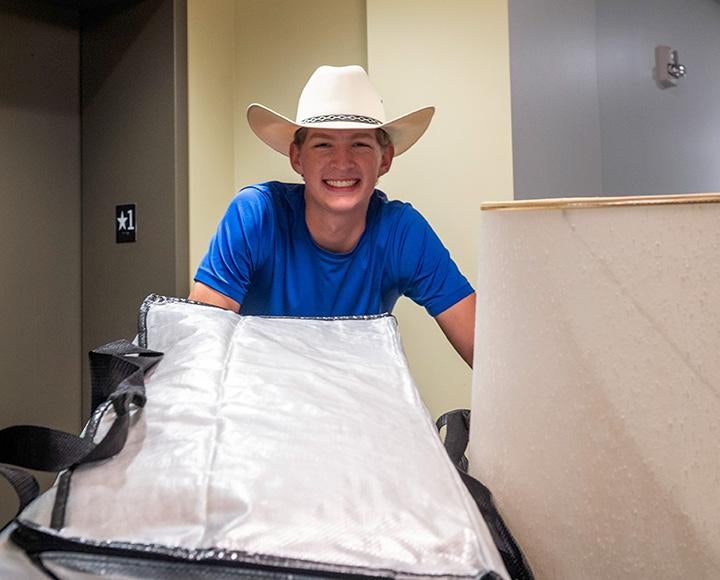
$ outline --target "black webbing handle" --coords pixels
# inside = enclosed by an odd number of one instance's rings
[[[19,502],[18,514],[39,494],[39,487],[34,476],[18,468],[56,472],[83,464],[108,458],[118,453],[124,447],[129,428],[131,406],[143,407],[146,402],[144,380],[144,373],[162,358],[162,353],[138,347],[125,339],[102,346],[89,353],[92,385],[92,411],[105,400],[110,400],[116,413],[116,418],[107,433],[100,442],[94,443],[92,439],[57,430],[39,426],[22,425],[8,427],[0,430],[0,475],[6,478],[16,492]]]
[[[0,475],[8,481],[15,491],[18,498],[19,506],[18,513],[39,494],[39,486],[37,480],[34,476],[23,470],[7,465],[0,464]],[[2,522],[0,522],[0,529],[2,529]]]
[[[444,443],[445,448],[453,463],[458,470],[466,472],[468,468],[468,461],[465,453],[469,440],[470,410],[464,409],[458,409],[446,413],[439,417],[435,424],[439,432],[443,426],[447,428]]]
[[[441,416],[435,423],[439,432],[442,427],[446,427],[444,446],[451,460],[457,469],[462,480],[471,495],[486,523],[507,570],[513,580],[533,580],[534,576],[530,567],[523,554],[506,525],[495,505],[490,490],[478,480],[467,474],[468,462],[465,452],[469,439],[470,418],[471,413],[467,408],[448,412]]]
[[[92,411],[110,397],[117,413],[121,414],[123,409],[127,412],[132,402],[139,406],[144,406],[145,400],[144,377],[145,372],[162,358],[163,354],[158,352],[139,347],[126,340],[119,340],[99,347],[89,353],[92,391]]]

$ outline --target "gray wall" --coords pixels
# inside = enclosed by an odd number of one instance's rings
[[[511,84],[514,192],[517,199],[565,195],[597,194],[602,191],[601,139],[596,57],[595,19],[595,0],[509,0]]]
[[[3,378],[0,428],[19,423],[41,424],[77,433],[89,412],[90,395],[85,352],[107,341],[135,335],[137,307],[148,292],[185,296],[188,291],[186,0],[70,2],[82,9],[57,7],[54,3],[0,0],[0,188],[4,208],[0,213],[0,272],[0,317],[5,327],[0,339],[0,373]],[[115,244],[115,204],[137,203],[138,243]],[[13,514],[17,504],[8,484],[0,480],[0,525]]]
[[[82,169],[83,351],[118,338],[132,339],[135,335],[137,308],[148,293],[186,296],[188,292],[187,162],[186,7],[184,0],[146,0],[133,5],[86,18],[83,23],[82,68]],[[134,202],[137,207],[137,243],[121,244],[115,243],[115,206]],[[88,415],[89,391],[84,397],[84,416]]]
[[[0,197],[2,204],[0,215],[0,317],[3,327],[0,336],[0,370],[1,382],[0,427],[23,423],[36,423],[76,432],[80,427],[81,367],[80,330],[80,183],[79,36],[77,12],[72,9],[44,7],[38,2],[10,2],[3,0],[0,4]],[[0,483],[0,524],[9,518],[16,509],[15,496],[3,479]]]
[[[516,199],[573,195],[622,195],[720,191],[720,165],[717,152],[720,148],[720,70],[717,63],[720,52],[720,3],[711,0],[538,0],[534,2],[509,0],[515,194]],[[653,79],[654,47],[664,43],[679,49],[681,60],[688,68],[688,76],[673,88],[661,90]]]
[[[598,44],[598,69],[603,158],[603,190],[606,195],[720,192],[720,3],[714,0],[597,0]],[[687,76],[674,87],[662,90],[657,87],[652,77],[655,45],[669,45],[679,50],[680,61],[688,67]]]

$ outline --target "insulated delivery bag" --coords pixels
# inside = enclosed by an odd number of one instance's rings
[[[243,316],[211,306],[152,295],[141,305],[137,344],[117,342],[97,350],[91,362],[95,411],[80,437],[29,426],[0,430],[0,472],[12,481],[25,507],[0,534],[0,578],[42,579],[131,578],[445,578],[463,579],[532,578],[530,571],[495,510],[489,492],[459,469],[467,433],[452,431],[445,439],[455,447],[451,461],[410,375],[394,317],[388,315],[356,318],[308,319]],[[34,480],[16,466],[61,471],[53,487],[37,497]]]

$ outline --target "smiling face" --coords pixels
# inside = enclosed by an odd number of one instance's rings
[[[293,169],[304,177],[305,185],[306,212],[321,212],[326,215],[353,216],[364,219],[371,195],[379,177],[387,172],[391,165],[394,152],[392,144],[384,148],[378,143],[374,129],[309,129],[302,145],[292,144],[290,150],[290,158]]]

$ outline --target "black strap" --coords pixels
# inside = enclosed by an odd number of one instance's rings
[[[451,411],[441,416],[436,423],[439,432],[442,427],[447,427],[444,443],[446,449],[462,480],[476,504],[488,527],[494,542],[502,558],[508,572],[513,580],[533,580],[534,576],[530,567],[523,554],[506,525],[495,505],[490,490],[478,480],[467,474],[468,462],[465,452],[469,439],[470,415],[469,409]]]
[[[104,400],[109,400],[114,407],[116,418],[104,438],[95,444],[90,437],[82,437],[69,433],[44,427],[24,425],[8,427],[0,430],[0,475],[5,477],[15,489],[19,502],[18,514],[39,494],[39,488],[35,477],[17,467],[42,471],[56,472],[83,464],[111,457],[119,452],[125,444],[129,428],[131,406],[143,407],[146,401],[144,383],[144,373],[161,359],[162,353],[140,348],[126,340],[121,340],[100,347],[90,353],[93,412]]]
[[[447,427],[444,441],[444,445],[447,452],[456,468],[462,472],[466,472],[468,468],[468,462],[465,452],[469,440],[470,410],[464,409],[459,409],[445,413],[435,423],[439,432],[443,427]]]
[[[144,373],[161,359],[164,354],[139,347],[126,340],[119,340],[99,347],[89,353],[90,363],[92,394],[92,407],[93,411],[103,402],[111,398],[116,411],[120,415],[122,409],[128,410],[131,402],[139,406],[143,406],[145,402]]]
[[[0,476],[2,476],[8,481],[15,491],[19,501],[19,505],[23,507],[39,495],[39,486],[36,478],[26,471],[9,466],[0,464]],[[2,522],[0,522],[0,529],[2,529]]]
[[[495,505],[490,490],[479,481],[466,473],[459,471],[460,477],[473,498],[486,523],[507,570],[513,580],[533,580],[533,573],[520,548],[505,523]]]

